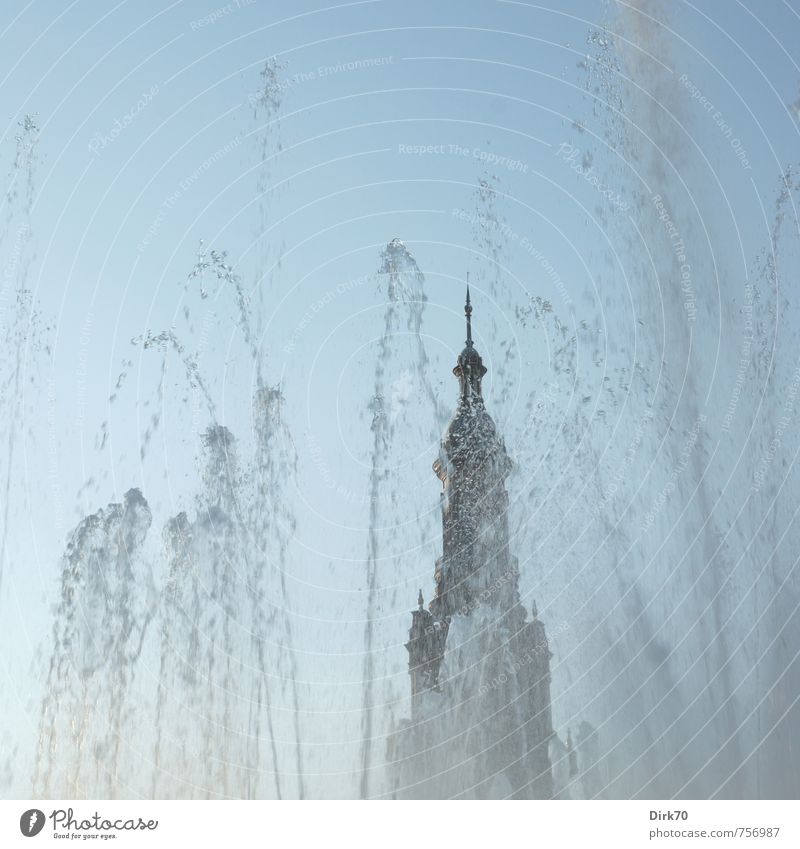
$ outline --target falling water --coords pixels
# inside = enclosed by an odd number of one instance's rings
[[[124,503],[114,503],[85,518],[72,533],[62,563],[60,594],[53,630],[53,648],[47,678],[47,693],[42,708],[34,788],[39,795],[77,797],[97,795],[125,796],[127,788],[122,748],[136,738],[130,732],[140,726],[132,690],[152,609],[153,598],[148,568],[142,557],[142,546],[151,522],[151,512],[140,491],[133,489],[126,493]]]
[[[787,167],[777,186],[767,242],[742,274],[718,251],[708,209],[687,187],[708,183],[683,134],[698,122],[674,72],[680,64],[662,23],[664,5],[643,0],[619,7],[616,19],[587,36],[586,110],[569,129],[583,164],[619,190],[619,205],[598,203],[587,213],[605,237],[591,292],[577,295],[540,253],[526,258],[526,297],[511,286],[505,186],[489,172],[477,181],[469,267],[477,291],[509,319],[508,333],[487,321],[477,331],[491,340],[491,400],[516,467],[509,480],[511,545],[520,557],[522,602],[535,598],[553,641],[554,764],[568,795],[610,797],[796,796],[796,778],[779,755],[779,735],[800,683],[787,659],[800,631],[794,564],[794,508],[789,476],[794,446],[785,422],[796,416],[795,305],[787,291],[800,242],[789,222],[800,194],[795,168]],[[257,282],[250,290],[225,251],[201,246],[184,284],[186,327],[143,332],[131,341],[144,352],[162,354],[152,414],[141,437],[142,461],[162,425],[170,358],[179,358],[182,382],[202,400],[199,470],[189,506],[161,515],[137,488],[81,520],[70,535],[61,565],[35,764],[34,791],[43,796],[289,797],[309,795],[303,718],[311,706],[295,644],[293,565],[299,459],[284,408],[292,386],[268,386],[263,337],[263,293],[279,283],[282,251],[268,240],[272,169],[280,150],[281,64],[269,61],[251,105],[261,126]],[[364,636],[360,739],[355,742],[360,796],[379,795],[386,782],[382,742],[395,716],[407,709],[405,656],[392,615],[412,605],[417,584],[428,584],[442,533],[430,466],[451,404],[434,381],[424,333],[429,294],[425,278],[404,243],[394,238],[380,254],[381,315],[363,408],[369,412]],[[37,124],[28,118],[21,125],[1,244],[13,256],[2,284],[0,339],[11,355],[0,364],[3,427],[1,583],[7,554],[22,378],[36,316],[28,286]],[[251,428],[239,433],[223,424],[214,378],[204,367],[190,319],[202,302],[228,305],[241,344],[254,369]],[[126,359],[110,400],[121,404],[133,363]],[[562,299],[543,297],[536,283],[547,276]],[[693,271],[682,281],[677,238]],[[110,425],[104,422],[96,447],[106,449]]]
[[[296,531],[297,523],[292,507],[293,490],[297,487],[298,454],[283,413],[284,400],[280,389],[264,387],[258,390],[254,406],[254,420],[256,440],[254,498],[250,503],[249,519],[254,543],[262,561],[275,566],[258,571],[260,584],[252,596],[253,615],[264,619],[256,633],[265,635],[272,634],[280,655],[270,661],[272,686],[278,684],[283,691],[289,690],[292,731],[294,735],[293,769],[297,783],[296,793],[299,798],[305,798],[304,765],[298,671],[287,577],[289,573],[291,541]],[[259,644],[259,662],[265,652],[264,647]],[[269,614],[265,616],[264,603],[268,605]],[[263,579],[271,575],[272,582]],[[268,694],[266,683],[263,690]]]
[[[153,770],[147,792],[163,797],[282,797],[292,774],[297,777],[289,795],[303,797],[303,766],[297,676],[287,604],[287,560],[294,519],[285,494],[298,458],[281,414],[281,394],[275,389],[262,389],[254,402],[255,454],[243,470],[235,437],[224,425],[210,425],[203,435],[204,469],[194,519],[182,512],[167,521],[163,533],[164,569],[148,564],[142,553],[152,514],[139,490],[130,490],[123,505],[114,504],[84,519],[74,531],[64,558],[60,603],[56,615],[47,696],[43,704],[36,785],[45,794],[68,788],[70,796],[126,794],[119,775],[131,729],[137,727],[134,705],[154,701],[155,724]],[[156,693],[131,689],[142,653],[158,672]],[[163,590],[157,591],[153,573],[163,572]],[[138,772],[130,769],[130,786],[138,786]],[[157,627],[146,640],[149,622],[155,617]]]
[[[271,570],[253,546],[248,527],[247,485],[240,470],[235,439],[227,428],[217,425],[209,427],[203,437],[206,455],[203,492],[193,522],[183,512],[168,522],[164,533],[170,565],[162,619],[154,786],[153,795],[245,797],[282,796],[271,693],[275,683],[270,679],[280,670],[265,608],[274,603],[265,590]],[[266,717],[268,735],[260,734],[261,717]],[[271,751],[261,751],[265,740],[271,742]],[[186,723],[187,712],[195,719]]]
[[[575,322],[558,322],[569,357],[567,382],[561,381],[557,346],[529,423],[548,465],[559,471],[546,496],[532,480],[529,518],[537,527],[551,528],[534,545],[552,611],[570,607],[569,627],[557,640],[553,692],[555,721],[568,726],[589,718],[597,727],[598,752],[575,782],[573,793],[613,797],[726,796],[784,795],[788,776],[766,771],[766,763],[782,761],[769,734],[790,707],[791,673],[779,661],[786,628],[797,634],[796,596],[789,592],[791,568],[780,568],[774,546],[791,528],[791,511],[773,499],[779,490],[759,483],[772,463],[774,436],[786,439],[781,417],[792,416],[797,383],[792,371],[794,335],[782,272],[796,259],[796,232],[782,233],[783,211],[795,190],[789,171],[781,181],[771,237],[743,283],[729,256],[719,250],[714,208],[703,205],[715,193],[700,165],[691,155],[684,132],[700,132],[674,70],[682,65],[663,26],[664,5],[643,2],[619,7],[617,19],[589,35],[586,63],[591,114],[574,122],[574,146],[595,151],[583,165],[617,188],[624,203],[595,205],[596,219],[610,238],[622,265],[597,264],[596,277],[603,296],[595,311],[579,306]],[[535,303],[517,313],[522,325],[535,330],[557,305]],[[778,687],[785,700],[762,698],[771,687]]]
[[[271,222],[271,210],[280,192],[275,186],[276,161],[283,149],[281,114],[287,85],[284,79],[286,64],[273,57],[266,61],[261,71],[259,88],[250,98],[254,123],[253,137],[256,144],[259,163],[256,184],[259,219],[255,236],[257,243],[257,258],[255,271],[256,289],[258,296],[256,318],[259,337],[264,326],[265,296],[274,294],[281,268],[284,246],[281,241],[276,248],[274,226]]]
[[[253,406],[253,452],[242,468],[236,437],[218,422],[212,391],[198,359],[172,329],[138,335],[131,343],[162,356],[155,409],[142,437],[141,459],[160,424],[170,355],[178,356],[188,388],[202,397],[211,423],[202,435],[203,470],[193,518],[183,511],[164,523],[162,550],[153,566],[141,554],[152,515],[138,489],[127,493],[124,507],[115,504],[84,519],[74,532],[65,556],[60,603],[56,616],[47,695],[43,703],[36,784],[45,794],[68,788],[70,796],[125,795],[126,786],[160,797],[276,797],[305,795],[299,700],[288,591],[289,545],[296,524],[289,494],[297,467],[297,454],[282,412],[282,397],[279,389],[257,386]],[[232,291],[243,341],[255,357],[248,299],[224,252],[205,252],[202,246],[187,282],[203,299]],[[118,779],[136,703],[151,704],[156,718],[150,776],[131,767],[127,786]],[[138,661],[158,670],[155,690],[130,690]],[[107,645],[93,647],[87,611],[104,609],[109,608],[102,622]],[[123,391],[128,364],[115,385],[113,400]],[[96,712],[104,703],[102,693],[109,703],[100,725]],[[101,605],[103,581],[115,583]],[[104,422],[98,447],[103,449],[108,430]],[[154,617],[157,625],[147,638],[148,624]]]
[[[6,431],[3,462],[0,466],[3,493],[2,524],[0,531],[0,590],[2,586],[7,557],[8,535],[11,520],[11,496],[23,396],[22,383],[27,366],[32,366],[33,356],[42,349],[44,328],[28,285],[29,269],[34,258],[32,254],[32,212],[35,196],[35,176],[39,128],[34,115],[26,115],[20,123],[15,137],[16,151],[13,167],[6,179],[4,198],[6,209],[0,243],[4,251],[8,250],[0,292],[0,341],[4,354],[0,364],[0,407],[3,411],[1,429]]]
[[[380,732],[374,720],[376,704],[388,704],[391,699],[384,685],[385,673],[379,674],[376,659],[383,656],[384,648],[376,641],[376,621],[380,619],[384,608],[394,609],[396,580],[392,574],[403,555],[409,556],[418,546],[424,552],[434,537],[437,517],[420,513],[419,508],[402,509],[409,464],[426,465],[444,420],[444,412],[431,380],[431,371],[422,333],[426,302],[425,279],[415,260],[401,240],[393,239],[382,252],[378,279],[386,292],[382,330],[376,355],[372,398],[369,403],[372,438],[369,485],[369,518],[366,569],[367,602],[364,653],[363,684],[364,688],[360,796],[369,797],[373,768],[373,745],[376,740],[383,740],[390,717],[382,716]],[[376,691],[381,691],[381,700],[376,699]]]

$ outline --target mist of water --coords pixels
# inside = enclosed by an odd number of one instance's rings
[[[490,407],[516,466],[509,480],[511,546],[519,557],[521,601],[530,608],[535,597],[553,649],[553,768],[566,795],[608,797],[797,796],[797,775],[779,742],[797,716],[799,611],[792,469],[796,439],[790,433],[800,385],[796,363],[796,306],[786,286],[800,255],[796,222],[797,169],[788,166],[778,182],[763,249],[740,268],[719,248],[713,178],[691,144],[696,121],[674,72],[682,61],[665,35],[662,4],[639,0],[586,38],[586,114],[575,116],[568,141],[585,152],[583,163],[618,189],[620,204],[599,203],[587,212],[608,262],[598,262],[589,292],[575,293],[541,254],[527,258],[524,298],[508,278],[511,248],[505,210],[512,190],[493,174],[480,174],[472,200],[476,222],[464,265],[479,296],[495,302],[508,325],[477,324],[493,360]],[[183,388],[200,399],[196,491],[192,507],[157,518],[139,488],[83,518],[72,531],[61,559],[35,758],[33,789],[38,796],[303,798],[313,770],[305,726],[314,705],[296,636],[313,619],[295,582],[300,463],[285,403],[301,387],[269,384],[264,337],[264,294],[280,284],[282,248],[269,242],[272,162],[280,149],[281,66],[268,62],[253,102],[260,156],[257,282],[249,289],[225,251],[202,246],[184,281],[186,328],[147,331],[131,340],[144,356],[159,357],[159,379],[139,452],[144,461],[163,420],[170,364],[177,358]],[[397,617],[414,603],[417,584],[430,586],[441,533],[440,514],[412,498],[422,485],[436,486],[429,468],[455,397],[439,392],[424,328],[431,309],[429,284],[406,244],[393,238],[378,257],[380,312],[361,412],[369,419],[367,525],[364,529],[363,640],[352,649],[363,653],[359,739],[350,742],[357,771],[352,794],[367,797],[391,792],[391,769],[385,749],[390,729],[411,713]],[[0,363],[3,513],[0,541],[0,586],[7,556],[26,357],[46,349],[28,284],[37,128],[25,118],[9,183],[2,245],[11,252],[2,286],[0,338],[10,355]],[[208,301],[231,308],[230,322],[253,366],[251,423],[226,426],[190,326],[198,303]],[[481,657],[493,655],[489,678],[503,672],[503,654],[487,644],[475,658],[480,639],[455,628],[450,665],[481,668]],[[459,754],[443,751],[442,764],[456,793],[482,782],[474,764],[459,775]],[[466,676],[457,698],[467,715],[479,678]],[[124,398],[131,362],[126,358],[110,402]],[[561,299],[543,298],[534,284],[546,275]],[[97,449],[106,449],[110,424],[101,423]],[[461,304],[460,284],[440,300]],[[448,738],[443,717],[430,742]],[[502,797],[508,790],[499,781],[486,793]]]

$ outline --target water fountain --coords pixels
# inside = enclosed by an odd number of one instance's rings
[[[552,662],[552,769],[562,795],[601,797],[796,796],[798,778],[780,742],[796,722],[799,675],[793,653],[800,634],[793,472],[800,379],[795,361],[797,309],[787,283],[798,261],[796,167],[786,167],[776,184],[763,247],[735,260],[721,249],[721,189],[695,141],[704,133],[666,31],[661,4],[640,0],[621,7],[606,27],[589,31],[583,65],[587,109],[566,130],[564,173],[583,189],[589,172],[616,191],[574,213],[588,224],[580,233],[600,256],[584,292],[572,287],[539,247],[525,246],[523,296],[507,272],[522,239],[506,222],[515,188],[485,172],[475,180],[473,229],[463,256],[475,290],[509,320],[506,328],[484,325],[497,363],[489,397],[515,465],[507,476],[509,545],[519,556],[518,598],[531,622],[547,622]],[[363,637],[318,659],[297,645],[313,643],[314,616],[296,579],[303,455],[294,442],[302,427],[286,411],[302,388],[277,382],[263,314],[281,284],[282,250],[271,244],[268,202],[273,160],[281,150],[282,65],[269,61],[251,103],[258,126],[259,253],[252,287],[223,249],[202,245],[183,283],[187,318],[201,301],[224,305],[253,379],[244,402],[251,416],[225,418],[190,325],[142,332],[131,341],[160,373],[138,453],[142,464],[151,460],[172,378],[199,401],[196,485],[189,507],[165,510],[156,493],[127,484],[123,496],[99,498],[71,530],[55,576],[56,604],[36,678],[43,686],[31,775],[33,793],[43,797],[303,798],[316,795],[389,796],[387,738],[410,709],[398,626],[410,606],[404,584],[432,571],[440,519],[397,482],[410,464],[435,488],[428,471],[450,410],[430,356],[433,307],[453,310],[456,298],[437,292],[401,239],[391,239],[378,257],[378,321],[359,413],[370,420],[363,448],[368,514],[363,532]],[[14,530],[27,505],[18,498],[26,385],[47,353],[46,322],[30,291],[38,124],[29,116],[21,122],[0,242],[8,257],[0,295],[0,410],[0,591],[14,570]],[[361,680],[350,685],[359,708],[359,736],[345,741],[353,776],[322,769],[308,726],[330,721],[330,738],[339,740],[335,724],[314,701],[315,673],[336,651],[360,657]],[[469,724],[472,693],[497,702],[504,649],[499,629],[459,634],[456,626],[443,668],[476,667],[460,686],[460,724]],[[1,778],[16,788],[29,780],[16,765],[20,743],[6,736]],[[109,403],[127,404],[132,363],[127,357]],[[475,763],[453,778],[454,793],[482,783]],[[479,794],[509,796],[516,788],[497,779]],[[560,299],[543,298],[535,283],[546,278]],[[103,423],[96,447],[107,450],[112,425]],[[460,760],[447,754],[445,771],[458,774]],[[470,752],[481,751],[480,736],[469,739]]]

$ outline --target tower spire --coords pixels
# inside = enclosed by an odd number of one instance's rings
[[[458,356],[457,364],[453,370],[454,374],[458,377],[461,385],[461,399],[480,399],[481,395],[480,383],[487,370],[484,366],[477,350],[474,345],[472,334],[471,318],[473,310],[470,297],[468,275],[467,273],[467,282],[465,310],[467,337],[465,347]]]
[[[465,310],[467,333],[466,346],[470,348],[473,347],[471,324],[472,307],[471,305],[469,289],[469,272],[467,272],[466,301],[465,306]]]

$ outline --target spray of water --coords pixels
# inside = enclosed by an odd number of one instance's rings
[[[142,557],[142,546],[151,522],[150,508],[138,489],[131,489],[122,503],[114,503],[85,518],[73,532],[62,562],[60,593],[53,631],[53,648],[47,678],[47,692],[42,708],[34,785],[35,792],[43,796],[124,795],[127,788],[122,749],[125,741],[135,740],[134,729],[142,727],[132,689],[152,611],[152,581],[147,564]]]
[[[360,796],[367,799],[375,770],[373,748],[375,741],[384,738],[391,716],[384,709],[379,728],[375,720],[376,701],[383,705],[393,701],[384,685],[385,676],[377,674],[376,659],[382,655],[377,635],[382,610],[394,608],[396,580],[391,575],[397,558],[434,538],[436,525],[433,515],[416,512],[408,525],[402,506],[404,495],[398,472],[408,463],[422,463],[426,446],[430,455],[444,419],[444,412],[431,380],[431,371],[422,331],[426,303],[425,278],[402,240],[393,239],[381,253],[379,281],[386,294],[382,333],[379,340],[374,372],[373,393],[370,403],[372,443],[369,484],[369,519],[366,568],[366,616],[363,679],[364,686]]]
[[[0,365],[0,407],[4,412],[0,430],[5,443],[0,471],[3,495],[2,522],[0,529],[0,590],[6,565],[9,529],[11,524],[12,488],[23,401],[22,383],[27,368],[32,369],[35,355],[45,347],[44,336],[47,332],[28,286],[29,270],[34,259],[32,235],[32,214],[35,197],[35,177],[39,128],[34,115],[26,115],[20,123],[15,138],[16,150],[13,168],[7,177],[4,194],[5,212],[0,244],[6,257],[0,288],[0,345],[4,352]]]
[[[715,252],[705,208],[690,187],[707,183],[686,139],[694,119],[673,72],[679,63],[663,21],[663,4],[639,0],[618,7],[614,21],[588,35],[585,61],[587,113],[573,122],[574,146],[584,148],[581,164],[618,189],[619,204],[597,204],[592,216],[616,260],[598,265],[595,294],[573,309],[538,294],[536,279],[556,274],[543,255],[530,255],[530,295],[522,304],[502,273],[510,250],[500,181],[484,173],[475,193],[474,281],[513,321],[514,339],[488,327],[501,359],[491,390],[517,471],[509,479],[510,544],[520,555],[520,599],[538,598],[552,648],[554,738],[550,758],[564,797],[775,796],[795,793],[797,779],[779,753],[778,734],[800,684],[788,659],[800,633],[794,557],[794,506],[786,494],[792,459],[789,431],[800,386],[795,360],[794,313],[785,282],[798,260],[796,168],[782,173],[765,247],[749,265],[745,284]],[[173,328],[141,335],[132,342],[163,357],[154,412],[142,439],[142,459],[162,419],[168,356],[178,356],[186,382],[203,400],[202,475],[193,507],[163,521],[162,549],[151,557],[147,547],[151,509],[138,489],[82,520],[71,534],[63,559],[33,784],[38,796],[127,795],[132,788],[157,796],[306,796],[302,717],[306,702],[294,644],[291,566],[297,455],[283,412],[283,388],[269,387],[262,374],[260,296],[254,320],[249,293],[224,251],[201,247],[185,285],[188,298],[231,299],[237,329],[256,368],[251,452],[219,420],[214,390],[189,337]],[[379,746],[401,700],[390,682],[405,679],[405,655],[383,625],[386,612],[398,608],[396,571],[409,552],[439,548],[440,517],[408,503],[403,463],[427,468],[449,410],[434,386],[424,340],[425,280],[406,246],[396,238],[381,253],[379,277],[385,296],[369,399],[368,526],[359,794],[380,795],[387,771]],[[34,312],[27,286],[37,125],[27,118],[21,127],[2,243],[18,258],[3,281],[2,340],[12,355],[0,365],[5,498],[0,554],[0,581],[5,565],[21,380]],[[513,630],[491,632],[478,622],[474,632],[454,633],[443,676],[459,677],[457,726],[467,726],[481,699],[512,729],[527,721],[514,696],[491,684],[507,670]],[[272,156],[280,151],[281,65],[266,64],[253,106],[261,128],[260,237],[266,233]],[[445,748],[439,751],[453,792],[506,796],[510,790]],[[152,759],[135,750],[141,707],[152,707],[156,729],[145,740]],[[439,716],[427,731],[427,752],[445,740],[453,719]],[[281,268],[263,249],[257,280]],[[121,396],[131,363],[125,363],[111,399]],[[480,753],[488,738],[474,735],[468,751]],[[521,389],[511,377],[521,370],[528,378]],[[97,447],[105,448],[109,426],[103,425]]]

